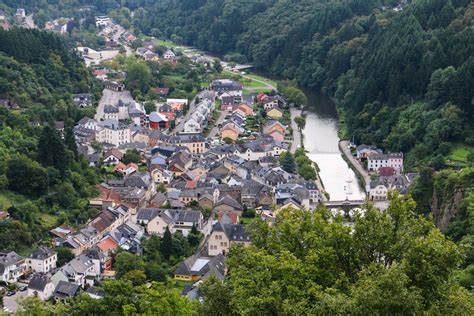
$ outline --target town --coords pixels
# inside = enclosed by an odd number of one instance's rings
[[[94,109],[94,117],[83,117],[74,125],[73,132],[80,153],[87,158],[89,165],[102,170],[107,178],[97,186],[98,196],[90,199],[88,206],[96,212],[83,228],[62,225],[50,230],[50,243],[40,246],[28,256],[21,256],[12,249],[0,251],[0,281],[6,284],[8,291],[4,300],[5,312],[16,312],[18,297],[35,296],[42,300],[63,300],[83,292],[97,299],[102,295],[95,285],[102,280],[117,277],[116,256],[124,252],[138,257],[143,255],[146,241],[156,237],[166,239],[171,235],[192,245],[192,254],[180,262],[175,262],[169,276],[182,285],[182,294],[192,299],[200,299],[198,288],[204,278],[213,275],[222,280],[226,277],[225,257],[233,245],[248,245],[252,243],[250,230],[255,216],[272,225],[280,210],[290,208],[312,210],[331,199],[322,185],[315,163],[308,158],[300,140],[302,129],[296,122],[304,117],[289,112],[290,104],[274,87],[262,89],[228,77],[237,75],[245,79],[245,69],[193,53],[187,56],[173,47],[159,50],[154,39],[143,40],[140,47],[132,47],[138,38],[106,16],[96,16],[95,22],[105,42],[103,51],[81,46],[76,51],[104,86],[101,99],[95,102],[91,94],[82,93],[72,96],[76,107]],[[204,66],[217,76],[198,90],[190,89],[192,97],[173,94],[177,89],[160,85],[152,89],[156,99],[149,101],[137,101],[133,91],[127,90],[123,73],[110,65],[124,54],[149,63],[176,65],[184,58],[192,60],[190,67]],[[374,146],[342,143],[343,151],[363,180],[368,201],[386,202],[391,189],[404,194],[417,175],[403,172],[404,153],[384,153]],[[67,32],[69,19],[47,21],[43,29],[61,34]],[[74,257],[59,264],[58,251],[66,248]],[[64,134],[64,122],[56,122],[57,132]],[[26,23],[25,12],[19,10],[16,18]],[[9,214],[1,211],[0,220],[8,220]],[[226,75],[219,77],[218,67],[223,67]]]

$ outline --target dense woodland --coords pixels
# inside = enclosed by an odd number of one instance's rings
[[[0,98],[4,104],[0,109],[0,201],[2,210],[8,210],[14,220],[0,222],[0,249],[14,249],[21,253],[29,249],[43,238],[45,229],[62,222],[77,224],[84,223],[91,215],[87,207],[88,202],[86,198],[95,193],[93,184],[97,183],[98,177],[95,171],[88,167],[88,163],[83,157],[79,157],[71,127],[83,115],[92,114],[90,110],[79,110],[72,103],[72,94],[93,91],[94,83],[91,76],[79,58],[75,56],[61,39],[48,33],[33,30],[15,29],[10,31],[0,31]],[[63,138],[55,128],[55,121],[64,121],[66,126]]]

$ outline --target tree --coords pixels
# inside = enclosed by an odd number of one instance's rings
[[[52,128],[47,124],[43,129],[41,135],[39,139],[38,148],[38,160],[42,165],[46,167],[51,166],[59,170],[63,176],[68,164],[67,157],[65,151],[65,147],[57,131]]]
[[[294,118],[294,120],[297,125],[299,130],[302,131],[304,129],[306,122],[306,121],[305,117],[299,116],[298,116]]]
[[[156,106],[154,102],[152,101],[146,101],[144,105],[146,113],[149,114],[152,112],[156,111]]]
[[[215,72],[220,73],[223,71],[223,68],[221,63],[219,59],[214,59],[213,64],[213,68]]]
[[[194,223],[190,232],[187,237],[188,242],[191,247],[196,247],[199,245],[201,238],[202,235],[201,234],[197,229]]]
[[[171,233],[168,227],[169,226],[167,226],[161,242],[161,252],[163,256],[168,261],[173,254],[173,242]]]
[[[462,252],[452,241],[448,239],[428,220],[415,214],[415,203],[410,198],[392,195],[388,209],[382,212],[368,204],[363,206],[363,216],[355,215],[351,226],[347,225],[346,220],[322,207],[312,211],[289,209],[280,211],[274,224],[270,226],[257,218],[252,229],[252,245],[248,247],[232,246],[226,262],[232,277],[225,280],[222,286],[211,280],[205,282],[203,290],[210,299],[204,302],[203,310],[231,310],[237,314],[381,314],[394,313],[407,314],[438,310],[444,306],[455,306],[458,302],[468,315],[474,311],[473,294],[453,283],[452,278],[462,259]],[[218,294],[223,298],[219,302],[215,299]],[[446,293],[457,293],[457,297]]]
[[[145,62],[136,60],[132,60],[134,61],[130,61],[127,67],[127,72],[125,80],[125,83],[128,89],[133,90],[138,90],[144,94],[148,91],[152,78],[150,70]]]
[[[146,283],[146,280],[147,278],[144,271],[140,270],[130,270],[123,275],[122,279],[128,281],[129,281],[135,286],[142,285]]]
[[[21,194],[38,196],[46,192],[48,187],[48,175],[45,169],[36,162],[32,161],[25,157],[19,156],[11,159],[8,163],[6,175],[8,179],[8,188]]]
[[[64,247],[60,247],[56,250],[57,252],[57,264],[58,266],[62,266],[73,259],[74,259],[74,255],[69,248]]]
[[[285,152],[281,154],[280,159],[280,163],[283,170],[290,173],[295,173],[296,169],[296,166],[295,161],[292,154],[289,152]]]
[[[137,270],[144,271],[145,265],[142,258],[132,254],[124,251],[117,254],[114,259],[114,268],[117,273],[117,277],[121,278],[125,276],[129,271]]]
[[[124,155],[122,159],[122,162],[126,164],[133,163],[139,163],[141,160],[141,156],[140,152],[136,149],[128,149]]]

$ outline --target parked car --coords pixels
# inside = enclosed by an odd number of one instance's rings
[[[8,291],[6,294],[6,296],[12,296],[16,294],[16,291]]]
[[[23,292],[27,290],[28,287],[25,285],[26,286],[21,286],[19,289],[19,291]]]

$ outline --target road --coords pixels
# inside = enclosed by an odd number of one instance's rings
[[[301,146],[301,133],[295,121],[294,122],[294,118],[301,115],[302,111],[299,109],[292,107],[290,108],[291,120],[291,127],[293,131],[293,140],[291,144],[290,152],[293,153]]]
[[[364,183],[366,191],[367,191],[367,186],[370,185],[370,177],[368,173],[363,167],[360,163],[352,154],[349,148],[349,141],[345,140],[341,140],[339,143],[339,147],[341,151],[344,155],[350,162],[352,166],[352,168],[355,168],[357,172],[363,176]]]
[[[124,90],[126,91],[118,92],[104,88],[101,100],[99,102],[94,118],[98,121],[102,119],[104,114],[104,106],[107,104],[113,105],[117,105],[119,101],[120,100],[121,100],[125,103],[134,102],[133,98],[131,95],[130,91]]]
[[[208,138],[213,138],[218,134],[219,130],[219,129],[218,125],[222,123],[225,119],[225,118],[229,113],[226,111],[220,111],[220,114],[216,122],[215,123],[213,128],[208,135]]]
[[[192,100],[192,101],[189,106],[189,108],[184,117],[182,117],[179,124],[175,126],[173,132],[178,133],[182,132],[183,131],[185,122],[186,122],[195,110],[196,109],[196,105],[195,100]]]

